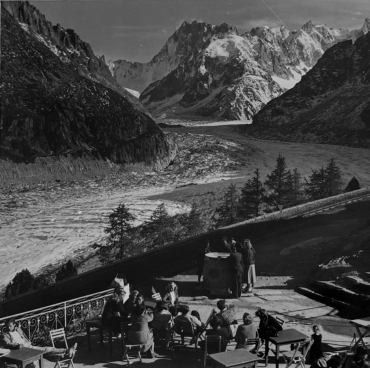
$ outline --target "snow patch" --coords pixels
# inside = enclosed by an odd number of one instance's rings
[[[125,90],[135,97],[138,98],[140,97],[140,92],[135,90],[124,87]]]
[[[283,88],[285,89],[289,89],[293,88],[298,81],[292,78],[291,78],[287,80],[277,76],[272,76],[272,79],[277,83]]]

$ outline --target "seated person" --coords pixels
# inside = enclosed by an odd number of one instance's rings
[[[195,316],[190,313],[189,312],[189,307],[186,305],[179,307],[179,312],[181,313],[177,315],[175,319],[175,331],[179,333],[178,327],[178,323],[185,322],[189,322],[193,325],[195,336],[205,328],[204,324]]]
[[[243,313],[243,324],[238,326],[238,328],[235,336],[235,340],[237,344],[236,349],[244,348],[245,341],[248,339],[254,339],[258,337],[257,326],[253,323],[253,319],[251,315],[247,313]],[[250,344],[245,347],[249,351],[251,348]]]
[[[317,360],[311,366],[311,368],[340,368],[344,365],[343,364],[345,358],[339,354],[340,355],[336,354],[335,355],[331,355],[324,357],[322,357]]]
[[[139,294],[140,293],[136,290],[134,290],[130,293],[129,297],[123,305],[124,308],[127,314],[129,315],[131,314],[136,302],[137,297]]]
[[[178,311],[178,306],[179,300],[178,289],[177,285],[173,282],[170,282],[166,287],[166,293],[162,300],[169,303],[170,304],[169,309],[169,310],[173,316],[177,315]]]
[[[352,355],[348,354],[344,363],[344,368],[363,368],[365,362],[368,357],[367,350],[362,346],[358,346],[356,350],[356,353]]]
[[[114,293],[107,301],[104,308],[102,315],[102,324],[107,327],[111,327],[113,334],[119,334],[121,330],[120,324],[121,320],[121,317],[128,317],[128,314],[124,307],[123,303],[124,295],[125,297],[125,292],[121,286],[116,286]]]
[[[216,315],[220,316],[222,319],[222,327],[226,327],[228,329],[229,333],[229,340],[233,339],[235,336],[237,328],[237,322],[235,319],[231,324],[223,317],[223,313],[228,309],[226,305],[226,301],[223,299],[222,299],[217,302],[217,308],[221,311],[218,313],[217,314],[215,310]]]
[[[222,325],[222,319],[220,316],[216,315],[211,319],[210,324],[212,328],[213,329],[206,330],[206,335],[209,336],[221,336],[221,353],[222,352],[226,351],[226,348],[229,341],[229,332],[227,328],[225,327],[221,327]],[[219,348],[218,344],[212,344],[208,343],[207,350],[209,354],[217,353],[220,352],[218,349]],[[203,340],[199,342],[199,346],[200,346],[202,350],[205,350],[205,340]]]
[[[146,310],[145,306],[142,304],[136,304],[132,312],[132,323],[131,328],[128,334],[129,343],[134,344],[139,344],[143,345],[142,353],[149,352],[150,357],[153,358],[158,356],[154,351],[154,340],[152,331],[149,328],[149,322],[153,321],[153,316],[152,312]]]
[[[67,349],[64,348],[44,347],[33,346],[23,332],[21,328],[16,325],[15,321],[12,317],[11,319],[7,320],[5,324],[5,329],[2,335],[0,335],[0,347],[7,349],[14,350],[19,348],[24,347],[35,349],[42,351],[46,354],[61,355],[65,358],[72,358],[75,354],[77,346],[77,342],[71,348]]]
[[[157,306],[154,315],[153,321],[151,323],[152,328],[154,329],[154,333],[159,336],[164,336],[166,341],[166,347],[168,347],[169,342],[171,334],[172,326],[173,328],[174,323],[172,315],[168,310],[168,304],[162,301],[157,304]]]
[[[142,294],[138,294],[135,302],[135,305],[144,305],[145,298],[144,297]]]

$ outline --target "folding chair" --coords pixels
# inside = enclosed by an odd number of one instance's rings
[[[181,343],[180,350],[181,352],[181,348],[185,346],[185,338],[189,339],[189,346],[191,342],[195,342],[195,349],[197,349],[198,345],[198,341],[199,335],[203,333],[204,331],[199,332],[201,333],[196,334],[194,330],[194,328],[191,322],[189,321],[177,321],[175,320],[174,332],[181,337]]]
[[[206,336],[205,339],[204,361],[204,366],[207,366],[207,358],[209,354],[207,353],[209,352],[212,354],[221,352],[221,340],[222,342],[221,336]]]
[[[157,321],[155,316],[154,319],[152,323],[154,338],[155,344],[158,345],[161,340],[166,340],[167,344],[171,339],[172,341],[172,330],[173,324],[172,315],[168,314],[169,315],[165,314],[166,315],[161,315],[161,319]]]
[[[256,350],[258,346],[258,345],[260,342],[259,336],[255,338],[245,339],[244,345],[244,349],[246,349],[251,346],[254,346]],[[253,353],[251,352],[255,349],[251,349],[250,352]],[[256,351],[255,353],[257,353]]]
[[[65,347],[68,352],[68,346],[67,342],[64,328],[54,330],[50,330],[50,335],[52,344],[55,349],[55,347],[54,340],[61,339],[64,341]],[[55,365],[54,368],[58,366],[60,368],[62,368],[62,365],[67,368],[71,365],[74,368],[73,360],[74,356],[74,355],[71,357],[64,358],[66,357],[64,357],[57,360]]]
[[[300,343],[296,344],[296,347],[294,351],[292,351],[282,352],[282,354],[286,363],[286,368],[289,368],[292,364],[296,364],[296,367],[300,366],[301,368],[305,368],[305,364],[306,356],[313,342],[311,339],[307,347],[307,342]],[[302,347],[304,349],[303,354],[299,351]]]
[[[129,331],[131,327],[131,323],[129,322],[121,322],[121,337],[122,341],[123,353],[122,362],[126,359],[127,363],[127,365],[131,365],[130,364],[129,354],[134,353],[136,353],[136,357],[140,360],[140,364],[142,362],[141,351],[142,347],[146,344],[132,344],[128,342],[128,331]]]

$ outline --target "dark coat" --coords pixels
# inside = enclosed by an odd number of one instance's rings
[[[244,264],[243,263],[243,259],[241,254],[237,252],[234,252],[230,254],[229,259],[230,267],[232,272],[234,273],[243,272],[243,268]]]
[[[260,319],[259,330],[259,335],[262,339],[263,338],[267,336],[267,330],[272,327],[277,331],[282,331],[283,329],[282,327],[276,319],[270,315],[267,316],[267,320],[268,321],[264,322],[261,320]]]

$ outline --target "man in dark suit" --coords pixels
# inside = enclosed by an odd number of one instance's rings
[[[242,255],[236,251],[236,247],[234,243],[231,246],[231,253],[229,259],[231,272],[232,284],[231,286],[233,297],[239,299],[241,296],[242,283],[243,271],[244,268]]]

